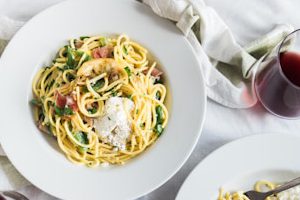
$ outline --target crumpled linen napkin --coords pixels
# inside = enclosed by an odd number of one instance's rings
[[[208,97],[225,106],[235,108],[248,108],[256,104],[257,100],[254,89],[254,80],[257,69],[263,60],[281,41],[286,35],[294,30],[292,26],[287,24],[281,24],[276,26],[270,32],[246,46],[242,47],[238,44],[229,28],[219,16],[214,9],[208,6],[201,0],[144,0],[143,2],[151,7],[154,12],[160,16],[174,21],[176,25],[183,33],[187,38],[196,53],[199,62],[200,62],[206,84]]]

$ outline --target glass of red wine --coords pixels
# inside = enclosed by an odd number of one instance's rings
[[[263,63],[261,70],[256,77],[255,84],[256,93],[258,98],[264,107],[273,114],[277,116],[289,119],[300,119],[300,29],[298,29],[286,36],[281,43],[276,49],[276,53],[274,57]]]

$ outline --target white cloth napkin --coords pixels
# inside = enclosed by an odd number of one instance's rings
[[[256,70],[263,58],[282,40],[284,36],[294,30],[292,26],[283,24],[275,26],[269,33],[246,46],[242,47],[237,43],[231,31],[228,27],[215,11],[215,10],[208,6],[201,0],[144,0],[144,2],[151,7],[156,14],[162,17],[167,18],[175,22],[177,26],[187,38],[194,49],[196,53],[202,69],[206,83],[207,89],[207,93],[210,98],[223,105],[234,108],[247,108],[256,104],[257,100],[253,85]]]

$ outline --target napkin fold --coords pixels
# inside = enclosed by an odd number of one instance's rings
[[[260,64],[281,41],[286,35],[294,30],[292,26],[287,24],[280,24],[275,26],[269,33],[245,46],[241,47],[235,39],[231,31],[214,9],[208,6],[201,0],[144,0],[143,2],[151,7],[154,12],[161,17],[169,19],[175,22],[177,26],[187,38],[196,53],[198,61],[200,62],[206,85],[208,97],[225,106],[233,108],[248,108],[256,104],[257,100],[254,89],[254,81],[257,70]]]

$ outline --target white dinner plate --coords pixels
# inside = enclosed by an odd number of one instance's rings
[[[157,16],[147,6],[132,0],[87,0],[79,0],[77,1],[67,1],[54,6],[44,11],[33,18],[16,34],[7,47],[1,58],[0,69],[0,82],[1,98],[0,109],[2,113],[0,117],[1,125],[0,140],[4,150],[15,167],[32,183],[46,192],[62,199],[134,199],[151,191],[163,184],[180,168],[190,155],[200,135],[204,119],[206,100],[205,86],[200,67],[189,43],[173,23]],[[168,86],[168,106],[170,110],[169,124],[163,134],[154,145],[141,155],[124,165],[105,169],[100,167],[93,169],[70,163],[59,149],[54,138],[46,136],[38,131],[33,120],[29,103],[32,97],[31,84],[34,75],[40,67],[50,64],[59,48],[67,43],[68,39],[86,35],[113,34],[120,34],[125,33],[132,39],[142,44],[154,55],[159,62],[167,78]]]
[[[300,176],[300,160],[298,154],[300,151],[300,137],[286,134],[261,134],[247,137],[231,142],[216,150],[201,162],[191,173],[185,181],[178,193],[176,200],[217,200],[218,194],[221,187],[226,191],[246,191],[253,189],[253,185],[259,180],[268,180],[280,183],[287,181]]]

